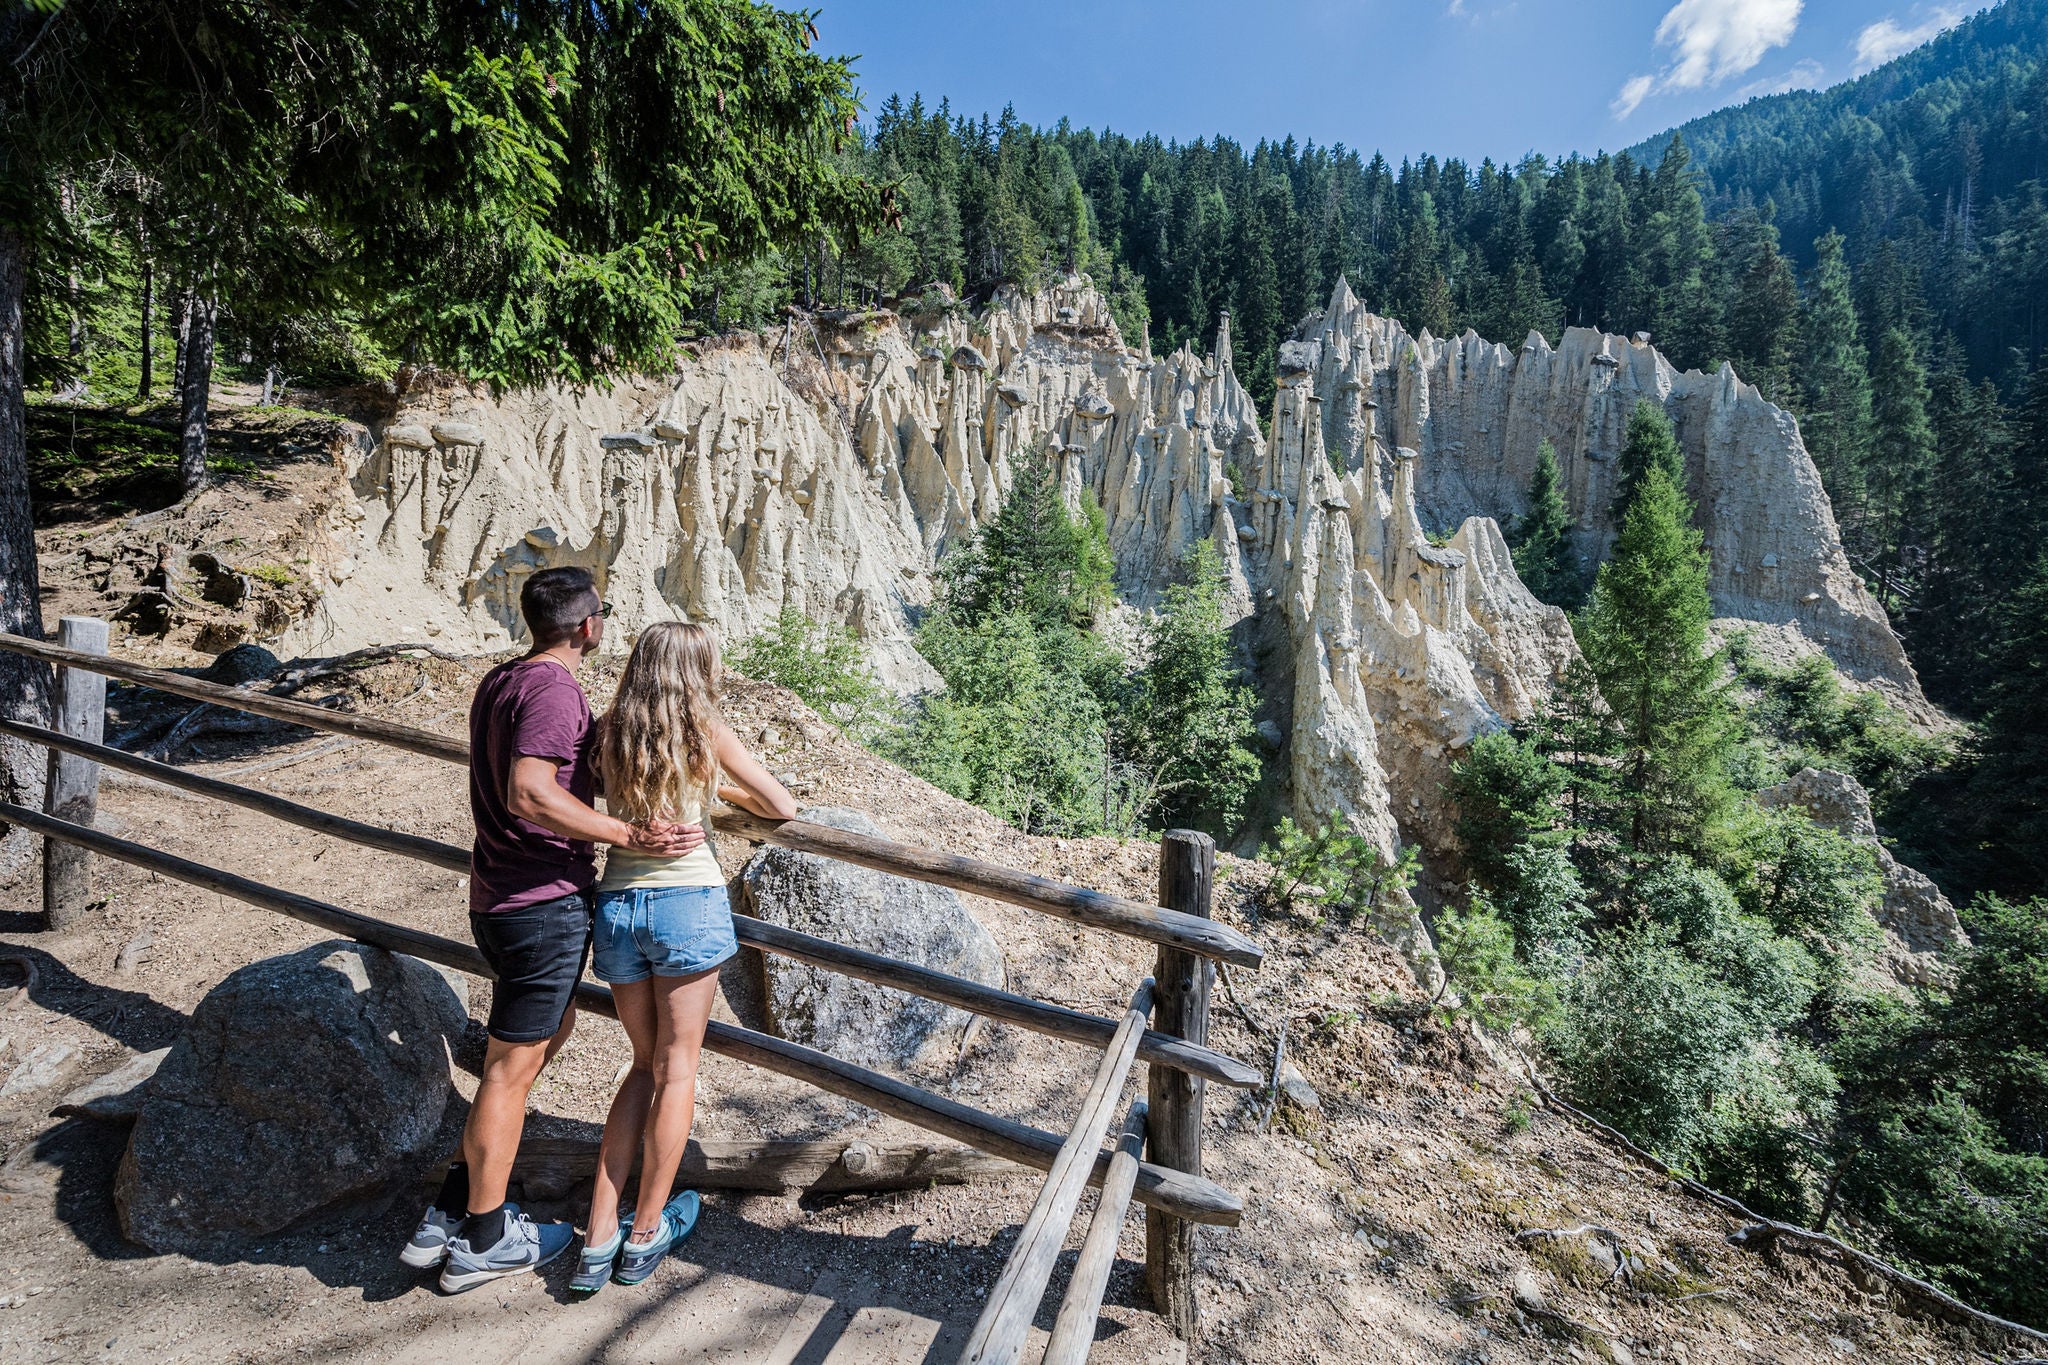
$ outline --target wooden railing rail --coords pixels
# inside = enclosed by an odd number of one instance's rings
[[[714,828],[746,839],[819,854],[884,872],[941,885],[1017,905],[1041,913],[1234,964],[1256,967],[1264,956],[1258,945],[1244,934],[1201,917],[1071,885],[988,862],[799,820],[771,821],[740,811],[715,815]],[[346,734],[464,765],[468,762],[467,742],[424,730],[193,679],[175,673],[0,632],[0,649],[125,679],[155,689],[314,728]]]
[[[0,734],[38,744],[177,789],[245,808],[316,832],[408,858],[465,875],[470,871],[470,851],[444,842],[350,819],[275,795],[157,761],[121,749],[62,734],[41,727],[0,717]]]
[[[1102,1185],[1098,1205],[1077,1260],[1040,1365],[1083,1365],[1092,1347],[1097,1321],[1117,1254],[1122,1228],[1135,1184],[1146,1129],[1147,1105],[1143,1099],[1133,1100],[1117,1144],[1113,1150],[1108,1175]]]
[[[468,763],[468,746],[464,740],[391,722],[270,695],[247,688],[229,687],[161,669],[0,632],[0,648],[55,664],[93,671],[166,693],[326,731],[348,735],[461,765]]]
[[[804,1081],[984,1151],[1041,1170],[1050,1170],[1064,1145],[1060,1136],[979,1110],[798,1044],[714,1020],[709,1024],[704,1045],[708,1050]],[[492,972],[473,946],[371,917],[7,803],[0,803],[0,821],[308,923],[325,931],[490,979]],[[1234,1227],[1242,1216],[1241,1200],[1208,1180],[1146,1164],[1137,1177],[1137,1201],[1181,1218]],[[576,1002],[601,1014],[617,1017],[609,990],[586,981],[577,987]],[[1100,1184],[1112,1162],[1105,1152],[1095,1164],[1087,1183]]]
[[[961,1365],[1014,1365],[1022,1355],[1031,1321],[1037,1312],[1091,1172],[1103,1156],[1099,1150],[1136,1054],[1136,1045],[1152,1010],[1155,982],[1148,976],[1135,992],[1111,1046],[1104,1053],[1071,1132],[1062,1147],[995,1287],[991,1290],[960,1358]]]
[[[1108,1046],[1117,1026],[1115,1020],[1047,1003],[737,914],[733,918],[738,939],[749,947],[821,966],[1065,1040],[1099,1047]],[[360,822],[277,796],[32,725],[0,718],[1,733],[176,788],[246,808],[332,837],[406,857],[460,874],[470,871],[470,851],[448,843]],[[1141,1041],[1139,1056],[1150,1063],[1185,1070],[1236,1088],[1258,1088],[1266,1080],[1259,1070],[1225,1054],[1149,1029]]]

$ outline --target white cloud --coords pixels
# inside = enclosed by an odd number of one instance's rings
[[[1622,87],[1610,106],[1616,119],[1625,119],[1630,116],[1655,86],[1655,78],[1647,75],[1638,75],[1630,78]]]
[[[1656,47],[1673,52],[1667,66],[1655,75],[1632,75],[1610,105],[1617,119],[1626,119],[1650,94],[1678,90],[1695,90],[1720,83],[1753,69],[1769,51],[1789,43],[1797,27],[1804,0],[1680,0],[1664,16],[1655,33]]]
[[[1755,97],[1778,94],[1798,89],[1819,89],[1825,84],[1826,71],[1822,64],[1816,60],[1809,58],[1800,61],[1784,72],[1753,81],[1733,91],[1729,98],[1733,102],[1742,102]]]
[[[1944,8],[1938,10],[1917,25],[1905,28],[1890,16],[1864,27],[1854,41],[1857,72],[1866,72],[1922,45],[1958,23],[1964,16],[1960,11]]]

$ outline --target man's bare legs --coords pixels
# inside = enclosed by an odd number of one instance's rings
[[[634,1221],[634,1241],[650,1240],[659,1233],[661,1209],[669,1198],[693,1123],[695,1086],[703,1036],[717,989],[716,968],[685,977],[661,977],[613,986],[614,999],[634,1049],[633,1064],[607,1116],[586,1242],[597,1246],[609,1240],[616,1228],[617,1208],[636,1148],[641,1154],[641,1175]]]
[[[572,1002],[555,1036],[542,1042],[510,1043],[494,1038],[489,1041],[479,1091],[464,1130],[461,1153],[468,1169],[469,1191],[467,1214],[492,1213],[506,1202],[509,1179],[521,1139],[527,1100],[538,1075],[567,1041],[575,1023],[576,1009]]]

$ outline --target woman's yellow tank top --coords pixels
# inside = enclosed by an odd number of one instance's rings
[[[701,800],[687,800],[677,822],[684,824],[700,823],[705,826],[705,841],[687,854],[676,857],[664,857],[639,853],[620,846],[612,846],[608,851],[599,889],[603,891],[656,887],[696,887],[723,886],[726,880],[716,858],[705,805]],[[710,790],[716,791],[716,777]]]

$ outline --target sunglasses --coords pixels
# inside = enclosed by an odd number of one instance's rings
[[[601,600],[597,611],[592,614],[602,618],[608,619],[613,615],[614,607],[610,602]]]

